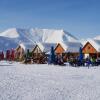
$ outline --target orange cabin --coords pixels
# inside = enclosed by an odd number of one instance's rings
[[[82,51],[86,59],[88,57],[93,57],[97,58],[100,57],[100,52],[97,51],[96,48],[94,48],[92,44],[89,43],[91,42],[87,42],[83,48]]]
[[[60,43],[58,43],[55,49],[55,53],[57,54],[61,54],[65,52],[64,48],[62,47]]]
[[[82,51],[84,54],[92,54],[97,53],[97,51],[88,41],[83,48]]]

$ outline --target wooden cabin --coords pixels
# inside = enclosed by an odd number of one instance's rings
[[[65,54],[65,50],[61,44],[59,43],[58,43],[55,48],[55,52],[57,56],[62,56],[64,62],[65,61],[66,63],[67,59],[67,55]]]
[[[16,60],[21,61],[25,59],[25,55],[27,52],[28,49],[31,53],[32,52],[32,48],[36,47],[35,46],[35,44],[29,44],[25,43],[27,44],[23,43],[25,44],[22,43],[20,44],[19,44],[15,50],[15,56]]]
[[[62,56],[65,62],[66,61],[67,61],[71,58],[77,58],[75,57],[79,56],[79,49],[82,45],[78,42],[73,43],[75,42],[69,42],[65,44],[60,44],[59,42],[55,49],[55,53],[58,55],[62,55]]]
[[[39,45],[36,45],[35,48],[34,47],[32,53],[33,63],[45,63],[45,54],[42,50]]]
[[[95,49],[96,43],[94,47],[94,43],[92,44],[89,42],[87,42],[82,49],[82,53],[83,52],[85,58],[89,57],[93,57],[97,58],[100,57],[100,53],[97,49],[96,47]]]
[[[32,52],[33,62],[38,63],[45,63],[43,62],[48,61],[48,59],[50,55],[51,51],[51,47],[53,46],[55,48],[57,44],[55,43],[37,43],[37,44],[33,50]]]
[[[24,53],[24,49],[20,44],[15,50],[15,59],[19,61],[22,60],[23,60],[25,52]]]
[[[61,44],[59,43],[58,43],[55,49],[55,53],[58,54],[63,54],[65,51]]]

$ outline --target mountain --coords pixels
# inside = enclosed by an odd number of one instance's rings
[[[19,35],[16,28],[12,28],[14,29],[9,29],[1,33],[0,32],[0,36],[5,37],[11,38],[15,38],[19,37]]]
[[[93,39],[98,40],[100,41],[100,35],[97,36]]]
[[[17,47],[18,44],[16,40],[12,38],[12,39],[6,37],[2,37],[1,35],[0,40],[0,50],[6,51],[5,50]]]
[[[100,35],[97,36],[93,38],[81,39],[80,41],[82,45],[85,45],[87,41],[88,42],[92,41],[96,42],[99,46],[100,44]]]
[[[79,42],[78,39],[69,33],[63,30],[47,29],[32,29],[34,28],[30,29],[24,29],[16,28],[12,28],[10,29],[9,29],[5,31],[0,33],[0,50],[4,50],[12,48],[16,48],[17,45],[21,43],[28,44],[34,44],[39,42],[48,43],[65,43],[65,44],[69,42]]]

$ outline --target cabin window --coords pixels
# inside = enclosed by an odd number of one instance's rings
[[[88,50],[91,48],[89,45]]]

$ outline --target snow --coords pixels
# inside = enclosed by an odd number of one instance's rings
[[[35,48],[36,44],[24,43],[19,43],[17,47],[21,46],[19,47],[23,48],[23,49],[26,53],[28,49],[31,51]]]
[[[83,46],[82,45],[80,42],[66,42],[68,43],[64,43],[62,44],[61,42],[62,47],[64,48],[65,52],[70,52],[74,53],[77,52],[75,53],[79,52],[79,48]]]
[[[46,54],[50,54],[52,45],[55,49],[57,45],[56,43],[38,43],[39,48],[43,51],[41,52],[45,52]]]
[[[26,65],[14,62],[12,63],[11,63],[3,61],[1,62],[0,63],[0,100],[100,100],[100,67],[92,67],[88,69],[87,67],[72,67],[67,65],[63,67],[64,66],[45,65],[47,64],[41,65],[35,65],[37,64],[30,65]]]
[[[100,41],[100,35],[97,36],[93,39],[98,40]]]
[[[15,38],[19,37],[19,35],[16,29],[17,28],[13,28],[9,29],[1,33],[0,32],[0,36],[2,36],[10,38]]]
[[[26,48],[24,44],[22,43],[18,45],[21,46],[24,50],[24,52]]]
[[[44,50],[44,45],[43,47],[42,43],[38,42],[40,43],[37,43],[38,47],[40,48],[43,53]]]
[[[30,44],[43,43],[47,43],[56,44],[60,43],[66,45],[70,42],[75,43],[79,42],[79,40],[69,33],[61,29],[56,30],[58,29],[32,29],[34,28],[30,29],[25,29],[11,28],[13,29],[9,29],[5,31],[0,33],[0,45],[4,45],[0,48],[0,50],[3,50],[5,47],[5,50],[11,48],[16,48],[17,45],[21,43],[26,44],[26,43]],[[3,37],[4,41],[2,39]],[[12,44],[14,45],[11,45]]]

